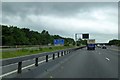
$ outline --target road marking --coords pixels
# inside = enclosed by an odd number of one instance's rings
[[[11,64],[3,66],[4,67],[12,66],[13,65],[17,64],[19,63],[15,63]],[[30,60],[25,60],[27,61],[23,61],[23,62],[32,61]],[[1,67],[2,67],[2,66],[1,65]]]
[[[19,63],[15,63],[11,64],[3,66],[4,67],[12,66],[13,65],[17,64]],[[22,61],[24,62],[23,63],[28,61],[35,60],[33,59],[29,60]],[[1,69],[3,67],[1,66],[0,66]],[[41,58],[42,58],[42,57],[41,56]]]
[[[50,76],[50,78],[53,78],[53,76]]]
[[[17,72],[17,68],[16,70],[6,73],[2,75],[0,75],[0,78],[14,73]],[[29,65],[25,67],[22,68],[22,70],[23,70],[30,67],[35,66],[35,64],[30,64],[32,65]],[[44,60],[39,62],[37,63],[40,64],[46,61],[47,60]],[[51,58],[47,59],[49,60],[53,59]],[[56,55],[55,57],[57,57]]]
[[[102,54],[100,52],[97,54]]]
[[[106,57],[106,60],[110,61],[110,59]]]

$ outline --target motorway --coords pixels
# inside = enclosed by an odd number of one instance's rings
[[[108,46],[107,49],[96,48],[96,50],[86,50],[86,48],[80,49],[69,54],[62,56],[58,58],[57,59],[57,54],[55,60],[52,60],[51,56],[49,56],[49,62],[45,62],[45,57],[39,58],[39,66],[37,67],[34,66],[34,60],[25,61],[23,65],[23,69],[21,74],[17,74],[17,64],[14,64],[2,67],[3,72],[3,75],[0,75],[4,78],[118,78],[118,70],[118,66],[120,66],[120,64],[118,64],[119,51],[117,47],[113,46],[112,47]]]

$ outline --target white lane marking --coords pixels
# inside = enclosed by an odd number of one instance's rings
[[[50,76],[50,78],[53,78],[53,76]]]
[[[3,66],[4,67],[8,67],[19,63],[13,63],[15,64],[11,64]],[[23,61],[23,62],[32,61],[30,60],[25,60],[27,61]]]
[[[17,64],[19,63],[15,63],[11,64],[3,66],[4,67],[12,66],[13,65]],[[30,59],[32,60],[26,60],[22,62],[25,62],[30,61],[35,59]],[[0,68],[2,67],[1,65]],[[42,56],[41,58],[43,58]]]
[[[106,57],[106,60],[110,61],[110,59]]]
[[[0,77],[3,77],[14,73],[18,71],[16,70],[9,72],[2,75],[0,75]],[[32,64],[30,65],[22,68],[22,70],[23,70],[30,67],[34,66],[34,64]],[[39,64],[45,62],[45,60],[41,61],[37,64]]]
[[[0,75],[0,78],[14,73],[18,71],[16,70],[9,72],[2,75]],[[32,65],[29,65],[25,67],[22,68],[22,70],[23,70],[30,67],[35,66],[35,64],[30,64]],[[44,60],[39,62],[37,63],[40,64],[46,61],[47,60]],[[51,58],[47,59],[49,60],[53,59]],[[57,57],[56,55],[55,58]]]
[[[12,64],[11,64],[3,66],[4,67],[12,66],[13,65],[18,64],[16,63]],[[2,66],[1,67],[2,69]]]

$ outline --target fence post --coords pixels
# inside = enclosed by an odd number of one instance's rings
[[[59,57],[59,51],[58,53],[58,59]]]
[[[62,56],[64,56],[64,51],[62,51]]]
[[[66,55],[66,51],[64,51],[64,55]]]
[[[61,56],[63,56],[63,50],[61,53]]]
[[[53,61],[55,58],[55,54],[53,54]]]
[[[67,51],[67,54],[69,54],[69,51]]]
[[[67,52],[70,53],[70,51]]]
[[[46,55],[46,62],[48,62],[48,55]]]
[[[21,73],[22,71],[22,62],[18,62],[18,72],[16,73]]]
[[[35,58],[35,66],[38,66],[38,58]]]

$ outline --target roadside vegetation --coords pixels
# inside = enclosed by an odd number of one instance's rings
[[[0,55],[2,55],[1,59],[2,57],[2,59],[6,58],[10,58],[22,56],[28,55],[41,53],[44,52],[49,52],[59,50],[70,48],[71,48],[75,47],[75,42],[73,38],[70,38],[62,37],[59,35],[54,35],[48,34],[50,33],[46,30],[42,30],[42,32],[34,31],[27,28],[19,28],[16,26],[1,25],[2,27],[2,48],[21,48],[23,49],[13,51],[1,52]],[[54,46],[54,38],[55,39],[64,39],[64,45],[62,46]],[[80,40],[77,42],[77,46],[81,46],[86,44],[86,41],[82,40]],[[36,46],[40,48],[38,49],[27,49],[27,47],[34,47]],[[54,47],[41,47],[43,46],[52,46]]]
[[[75,43],[74,39],[70,38],[61,37],[60,35],[54,35],[48,34],[50,33],[46,30],[40,30],[43,32],[34,31],[27,28],[19,28],[16,26],[12,26],[2,25],[2,46],[12,46],[19,45],[17,46],[22,45],[49,45],[47,44],[53,45],[54,43],[54,39],[64,39],[65,43],[65,45],[66,45],[70,44],[75,45]]]
[[[2,54],[2,59],[6,58],[10,58],[22,56],[34,54],[37,54],[45,52],[50,52],[64,49],[76,47],[74,46],[55,46],[53,47],[49,47],[36,49],[32,50],[28,49],[24,49],[24,48],[20,50],[14,51],[4,52],[0,53],[1,56]]]
[[[80,46],[87,45],[87,40],[78,39],[78,41],[76,43],[77,46]]]
[[[115,45],[120,47],[120,40],[114,39],[115,40],[110,40],[108,44],[111,45]]]
[[[2,25],[2,46],[5,46],[2,48],[21,48],[23,49],[13,51],[1,52],[0,55],[2,55],[1,59],[2,57],[2,59],[6,58],[10,58],[22,56],[28,55],[41,53],[44,52],[49,52],[53,51],[60,50],[68,48],[70,48],[74,47],[75,43],[74,39],[70,38],[60,37],[62,36],[56,35],[50,35],[48,31],[44,30],[41,32],[31,30],[27,28],[19,28],[16,26],[12,26]],[[64,39],[65,43],[64,41],[64,46],[57,46],[53,46],[54,45],[54,39]],[[34,49],[27,49],[27,47],[34,47],[36,46],[40,48]],[[41,47],[44,46],[48,46],[46,45],[50,45],[54,47]],[[34,46],[31,46],[32,45]]]

